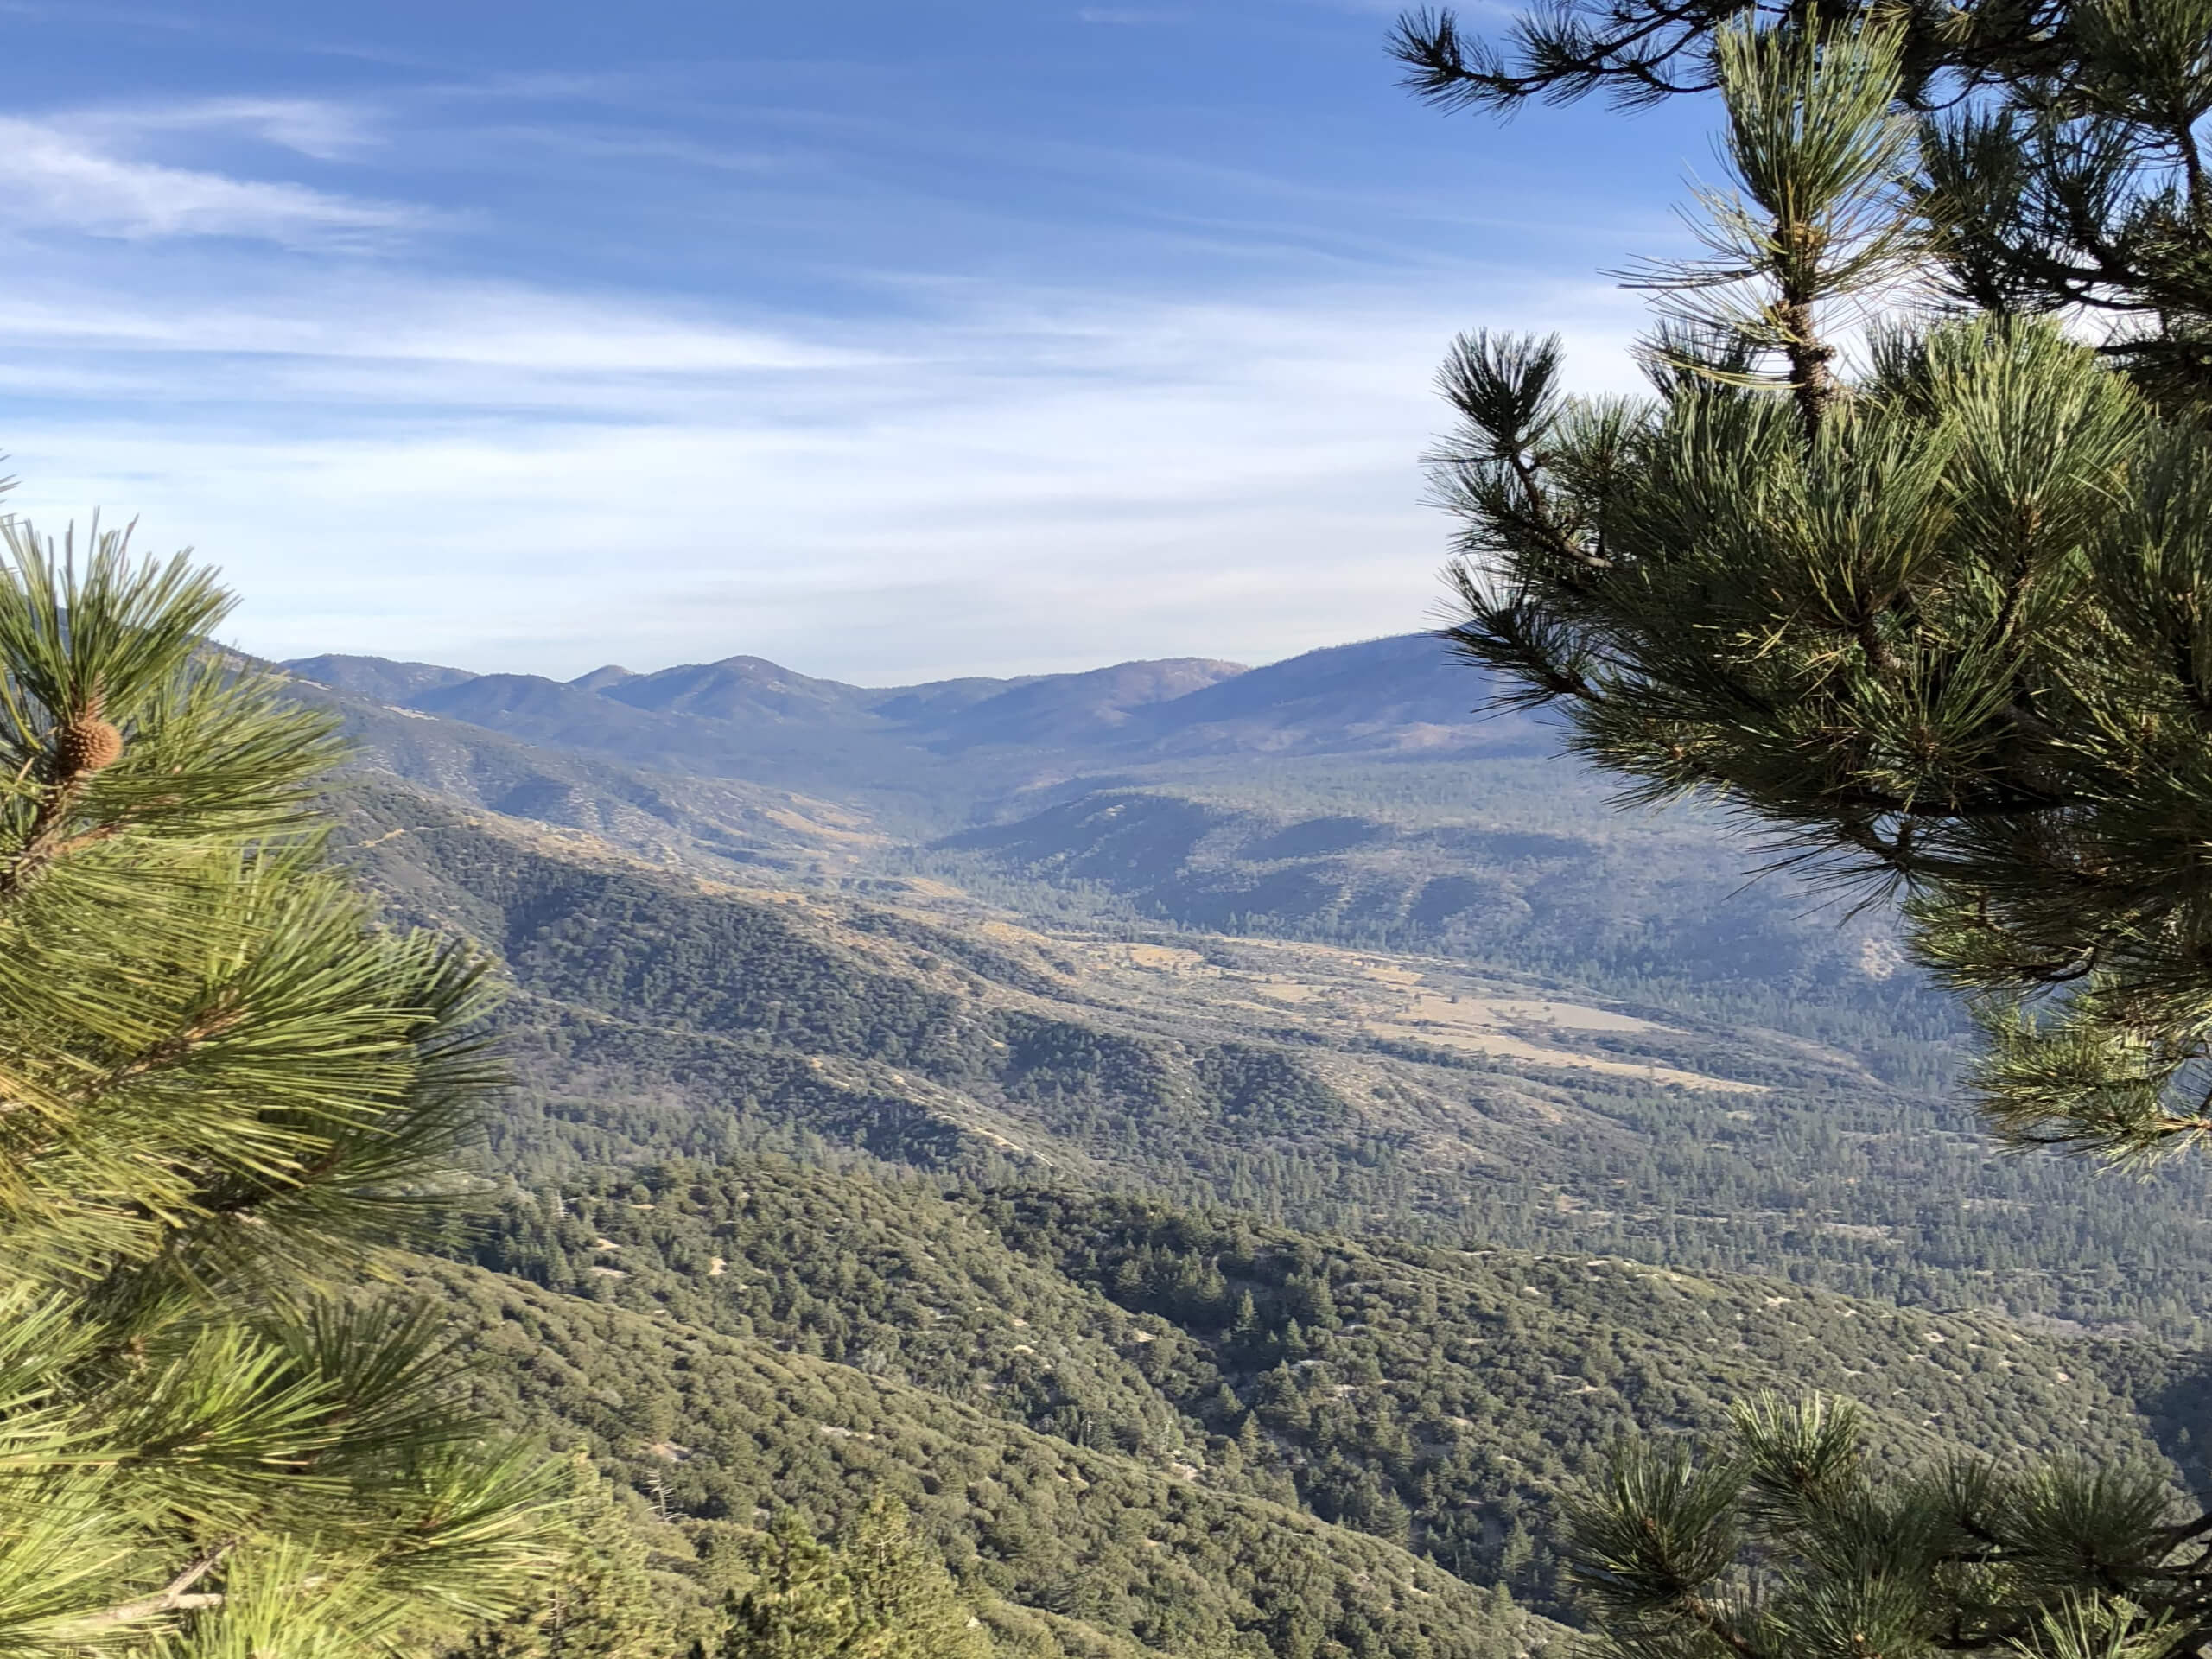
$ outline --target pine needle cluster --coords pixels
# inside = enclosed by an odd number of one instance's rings
[[[438,1217],[451,1161],[493,1077],[467,1028],[480,1000],[477,965],[446,943],[381,931],[326,856],[317,806],[337,750],[329,721],[288,702],[276,678],[207,644],[232,601],[204,569],[135,558],[118,531],[58,549],[17,521],[0,524],[0,1652],[23,1656],[124,1653],[180,1659],[372,1654],[422,1631],[502,1611],[545,1560],[560,1476],[521,1446],[493,1445],[450,1401],[457,1361],[429,1314],[364,1290],[385,1250]]]
[[[2018,1470],[1963,1455],[1916,1475],[1880,1479],[1868,1469],[1856,1408],[1825,1398],[1789,1404],[1767,1396],[1738,1408],[1729,1443],[1697,1449],[1681,1441],[1630,1446],[1569,1510],[1569,1567],[1618,1659],[1891,1659],[1947,1653],[2024,1656],[2030,1659],[2152,1659],[2196,1650],[2212,1602],[2204,1582],[2208,1523],[2176,1518],[2171,1489],[2158,1471],[2053,1463]]]
[[[1469,42],[1448,13],[1402,18],[1394,45],[1417,91],[1440,105],[1497,109],[1605,89],[1629,104],[1717,88],[1732,188],[1700,195],[1704,258],[1640,271],[1662,315],[1643,350],[1654,397],[1569,397],[1557,340],[1478,334],[1459,341],[1441,379],[1460,422],[1433,469],[1438,499],[1460,521],[1449,639],[1522,705],[1554,705],[1579,752],[1630,781],[1632,799],[1714,796],[1772,842],[1777,862],[1815,869],[1868,899],[1896,896],[1919,962],[1971,999],[1987,1039],[1972,1088],[2000,1140],[2141,1162],[2212,1136],[2212,213],[2197,129],[2212,110],[2212,5],[2196,0],[1742,6],[1713,0],[1567,0],[1521,23],[1503,49]],[[1961,1458],[1892,1480],[1869,1472],[1848,1408],[1760,1401],[1738,1412],[1733,1445],[1700,1453],[1678,1441],[1632,1444],[1567,1516],[1571,1566],[1610,1651],[1635,1659],[1898,1659],[1944,1653],[2137,1659],[2197,1653],[2212,1633],[2212,1518],[2183,1515],[2160,1473],[2058,1464],[2021,1471]]]
[[[1478,334],[1460,340],[1441,380],[1461,422],[1433,468],[1438,499],[1460,520],[1452,642],[1504,679],[1510,702],[1559,705],[1578,749],[1652,799],[1712,792],[1770,838],[1780,858],[1901,899],[1920,960],[1974,999],[1990,1039],[1975,1092],[2005,1141],[2139,1159],[2200,1142],[2212,1128],[2212,452],[2196,400],[2175,398],[2165,366],[2194,314],[2159,313],[2161,330],[2094,341],[2061,320],[2012,310],[1940,315],[1928,295],[1961,232],[1929,205],[1961,200],[1948,137],[1907,118],[1909,32],[1880,22],[1723,26],[1709,42],[1734,185],[1702,199],[1711,259],[1643,271],[1665,314],[1644,349],[1657,394],[1640,400],[1567,397],[1556,341]],[[1857,329],[1861,362],[1845,373],[1837,331]]]

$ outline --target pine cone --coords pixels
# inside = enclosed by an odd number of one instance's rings
[[[124,745],[118,728],[87,710],[60,728],[54,741],[58,771],[63,779],[72,779],[102,771],[120,758]]]

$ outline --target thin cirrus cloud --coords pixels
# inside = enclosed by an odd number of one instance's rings
[[[101,500],[142,505],[157,538],[187,524],[248,594],[242,642],[279,656],[336,649],[447,658],[473,667],[575,674],[613,658],[639,667],[756,651],[813,671],[879,683],[1176,653],[1255,658],[1424,623],[1441,529],[1420,506],[1416,459],[1440,420],[1424,383],[1455,318],[1402,291],[1310,292],[1233,304],[1135,302],[1101,293],[972,292],[929,327],[844,328],[833,346],[792,329],[726,333],[685,320],[510,293],[505,343],[489,352],[464,324],[493,296],[409,290],[353,296],[344,318],[300,319],[243,361],[233,324],[66,354],[72,364],[123,359],[150,400],[224,367],[234,403],[122,423],[99,410],[22,448],[28,511],[46,520]],[[1512,309],[1575,318],[1585,364],[1611,361],[1624,323],[1616,296],[1595,289],[1520,295]],[[25,356],[24,317],[0,315],[0,337]]]
[[[851,60],[849,31],[817,32],[715,61],[637,32],[658,60],[499,50],[471,69],[456,45],[299,60],[249,79],[210,56],[144,87],[0,122],[13,163],[1,187],[0,377],[17,507],[49,526],[95,507],[143,515],[149,547],[193,543],[241,589],[238,643],[276,657],[342,650],[569,676],[613,658],[639,669],[754,651],[810,671],[881,683],[1182,653],[1255,659],[1427,622],[1445,527],[1422,506],[1418,460],[1443,422],[1428,380],[1453,330],[1474,323],[1567,330],[1586,385],[1619,383],[1637,308],[1583,276],[1618,240],[1608,203],[1408,148],[1372,108],[1274,110],[1180,81],[1195,52],[1248,50],[1215,0],[1170,9],[1103,5],[1053,16],[1090,56],[1038,99],[1019,60],[977,68],[962,51]],[[1338,84],[1326,16],[1365,3],[1299,5],[1314,86]],[[998,41],[1034,22],[1008,2]],[[1371,48],[1366,16],[1342,29]]]
[[[379,124],[370,111],[345,102],[326,99],[218,97],[87,109],[72,118],[79,130],[112,137],[163,133],[235,132],[317,161],[343,161],[372,150],[385,141]]]
[[[179,237],[236,237],[297,247],[367,241],[421,225],[428,216],[417,207],[334,194],[290,181],[242,178],[220,171],[173,165],[124,153],[116,146],[115,118],[95,115],[81,123],[0,117],[0,143],[9,153],[9,166],[0,173],[0,216],[15,230],[60,230],[134,241]]]
[[[341,404],[356,401],[342,376],[353,368],[409,376],[407,403],[442,400],[440,375],[512,372],[544,382],[594,377],[689,378],[865,365],[872,354],[697,315],[486,283],[428,283],[404,276],[358,276],[322,285],[312,304],[277,293],[245,304],[203,299],[154,303],[143,296],[17,292],[0,298],[0,341],[16,352],[68,350],[86,359],[131,358],[143,370],[143,397],[205,400],[206,383],[188,369],[193,360],[227,359],[228,396],[257,390],[290,402]],[[321,371],[328,379],[301,378]]]

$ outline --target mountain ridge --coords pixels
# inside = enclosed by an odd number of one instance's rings
[[[1531,753],[1550,741],[1542,723],[1522,714],[1478,715],[1485,682],[1449,658],[1433,636],[1412,634],[1331,646],[1255,668],[1216,659],[1185,658],[1127,661],[1084,671],[1001,680],[976,677],[874,689],[806,676],[761,658],[743,655],[640,674],[610,665],[564,683],[533,674],[481,674],[433,664],[332,655],[284,663],[286,671],[341,691],[563,747],[593,748],[727,776],[772,754],[788,762],[790,742],[808,734],[865,747],[956,755],[979,749],[1090,749],[1128,763],[1154,754],[1363,752],[1465,748]]]
[[[2196,1247],[2212,1204],[2189,1171],[2113,1195],[2066,1166],[1997,1159],[1942,1091],[1950,1008],[1776,885],[1742,898],[1739,859],[1707,816],[1621,814],[1528,716],[1452,723],[1479,686],[1418,635],[1331,650],[1260,670],[1198,661],[867,692],[745,658],[662,677],[599,669],[575,683],[324,658],[299,692],[343,712],[365,760],[338,842],[391,919],[469,940],[509,995],[493,1024],[516,1082],[490,1132],[486,1193],[501,1207],[432,1276],[490,1367],[478,1386],[500,1419],[588,1446],[639,1514],[692,1530],[695,1580],[779,1505],[845,1523],[871,1489],[898,1491],[991,1615],[1065,1622],[1024,1656],[1501,1659],[1568,1644],[1548,1506],[1620,1433],[1700,1432],[1746,1389],[1814,1388],[1866,1400],[1887,1458],[1958,1443],[2021,1455],[2072,1444],[2198,1482],[2203,1382]],[[2095,1337],[2049,1338],[2037,1320],[2079,1320]]]

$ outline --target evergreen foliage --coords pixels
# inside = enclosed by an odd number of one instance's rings
[[[2071,315],[2158,401],[2177,410],[2200,410],[2212,396],[2212,266],[2205,256],[2212,213],[2197,125],[2212,109],[2212,11],[2200,0],[1834,0],[1817,7],[1772,8],[1786,29],[1876,30],[1886,39],[1890,99],[1912,118],[1919,162],[1908,194],[1936,294],[1993,316]],[[1533,100],[1560,102],[1600,92],[1630,106],[1726,86],[1740,110],[1745,95],[1730,59],[1747,50],[1746,26],[1766,10],[1729,0],[1568,0],[1520,16],[1503,47],[1470,35],[1449,9],[1402,15],[1391,41],[1411,89],[1440,107],[1506,112]],[[1834,265],[1833,251],[1801,240],[1790,257]],[[1779,310],[1760,326],[1800,331],[1805,320]],[[1817,397],[1817,378],[1799,384]]]
[[[2212,464],[2196,419],[2055,325],[2012,309],[1876,337],[1866,372],[1847,378],[1827,331],[1846,303],[1875,298],[1946,245],[1929,201],[1896,181],[1916,155],[1925,185],[1942,155],[1891,111],[1907,86],[1904,35],[1873,24],[1719,31],[1712,43],[1738,188],[1706,196],[1711,262],[1651,274],[1675,315],[1648,347],[1662,395],[1646,402],[1563,398],[1556,344],[1482,336],[1463,340],[1444,378],[1465,424],[1436,471],[1442,499],[1465,524],[1453,581],[1466,613],[1451,637],[1468,656],[1508,676],[1516,701],[1560,704],[1577,747],[1654,798],[1711,789],[1773,837],[1783,857],[1903,891],[1916,953],[1948,982],[1976,995],[1989,1041],[1976,1092],[2005,1139],[2139,1158],[2196,1141],[2212,1128],[2194,1072],[2212,1033],[2212,896],[2199,861],[2212,751],[2205,741],[2212,559],[2202,496]],[[2126,340],[2170,365],[2174,339]]]
[[[1504,1659],[1560,1637],[1558,1630],[1382,1539],[1325,1523],[1291,1503],[1217,1486],[1161,1459],[1040,1434],[899,1375],[784,1351],[772,1338],[728,1335],[607,1300],[556,1293],[469,1268],[426,1272],[486,1362],[471,1376],[480,1408],[513,1425],[582,1439],[600,1463],[671,1516],[699,1559],[669,1551],[671,1564],[704,1588],[734,1550],[751,1583],[747,1544],[786,1509],[844,1539],[878,1494],[902,1503],[995,1640],[1046,1659],[1142,1659],[1256,1638],[1273,1652],[1309,1659]]]
[[[0,1648],[12,1654],[355,1655],[502,1607],[537,1567],[554,1493],[526,1449],[493,1443],[450,1402],[457,1358],[431,1319],[389,1299],[348,1295],[391,1240],[423,1232],[486,1076],[465,1027],[479,1001],[471,960],[431,938],[383,932],[325,858],[313,803],[334,755],[327,721],[288,705],[270,681],[205,644],[231,603],[209,575],[182,560],[138,562],[115,532],[58,551],[14,521],[0,526]]]
[[[2212,891],[2203,879],[2212,546],[2204,538],[2208,200],[2196,127],[2212,107],[2212,12],[2187,0],[2070,6],[1792,10],[1772,23],[1733,8],[1567,7],[1520,30],[1521,63],[1465,48],[1447,16],[1406,18],[1395,41],[1419,90],[1440,102],[1494,107],[1608,85],[1634,102],[1703,75],[1722,92],[1733,188],[1701,197],[1708,260],[1644,272],[1669,315],[1645,348],[1656,399],[1565,398],[1556,340],[1463,339],[1442,378],[1463,426],[1435,471],[1441,500],[1465,524],[1452,577],[1465,614],[1449,635],[1468,658],[1507,677],[1515,702],[1561,708],[1576,747],[1653,799],[1708,789],[1774,837],[1781,854],[1874,892],[1897,891],[1920,960],[1974,998],[1988,1040],[1974,1089],[2000,1139],[2140,1161],[2203,1141],[2212,1037]],[[2158,1473],[2112,1460],[1942,1458],[1878,1479],[1862,1463],[1858,1413],[1821,1398],[1741,1406],[1731,1450],[1700,1456],[1682,1441],[1630,1443],[1568,1515],[1567,1560],[1611,1652],[1637,1656],[2184,1655],[2212,1634],[2206,1533]],[[1834,335],[1851,305],[1873,309],[1917,283],[1967,314],[1878,326],[1860,370],[1848,372]]]
[[[1891,1470],[1939,1453],[1944,1443],[2179,1468],[2176,1481],[2206,1473],[2190,1435],[2203,1399],[2192,1360],[2141,1344],[2033,1336],[1995,1315],[1920,1315],[1751,1278],[1695,1278],[1613,1260],[1433,1249],[1285,1230],[1241,1217],[1032,1186],[984,1192],[816,1171],[764,1158],[604,1173],[505,1203],[474,1253],[510,1277],[455,1281],[488,1347],[525,1370],[503,1413],[588,1443],[630,1489],[683,1522],[800,1505],[826,1525],[849,1528],[871,1480],[906,1501],[965,1577],[969,1548],[1001,1560],[996,1593],[1090,1615],[1174,1649],[1163,1632],[1204,1622],[1261,1552],[1284,1547],[1225,1503],[1200,1535],[1162,1529],[1166,1493],[1192,1503],[1255,1498],[1404,1551],[1554,1618],[1570,1611],[1547,1511],[1622,1436],[1649,1426],[1718,1433],[1734,1398],[1809,1386],[1863,1404],[1874,1459]],[[976,1414],[973,1444],[1022,1428],[1064,1449],[1050,1470],[937,1438],[944,1402]],[[772,1363],[700,1350],[664,1376],[616,1312],[660,1320],[675,1338],[712,1332]],[[1137,1523],[1198,1569],[1195,1581],[1157,1572],[1160,1551],[1126,1544]],[[558,1294],[489,1313],[491,1289],[521,1279]],[[855,1381],[834,1407],[797,1381],[817,1370]],[[1073,1506],[1058,1473],[1079,1466],[1094,1484]],[[1283,1581],[1261,1579],[1255,1605],[1277,1613]]]
[[[981,1622],[963,1602],[944,1567],[916,1541],[906,1508],[880,1493],[862,1513],[839,1548],[818,1543],[796,1511],[786,1510],[751,1546],[755,1582],[734,1601],[727,1630],[714,1651],[715,1659],[988,1659],[994,1647]]]
[[[817,1541],[797,1511],[785,1510],[748,1550],[756,1579],[752,1587],[733,1601],[728,1630],[714,1650],[715,1659],[822,1659],[849,1650],[861,1630],[853,1584],[836,1553]]]
[[[2195,1652],[2205,1635],[2204,1523],[2183,1517],[2158,1471],[2060,1461],[2025,1466],[1964,1456],[1901,1477],[1878,1478],[1866,1467],[1856,1409],[1823,1398],[1788,1404],[1770,1395],[1738,1408],[1732,1443],[1700,1454],[1684,1442],[1629,1446],[1570,1511],[1571,1567],[1618,1654],[1671,1658],[1805,1659],[1807,1656],[1968,1653],[2036,1656],[2036,1659],[2151,1659]]]
[[[678,1647],[677,1626],[663,1602],[667,1586],[656,1583],[646,1547],[607,1481],[581,1456],[575,1461],[572,1487],[558,1558],[534,1599],[499,1620],[480,1625],[448,1659],[667,1659]]]

